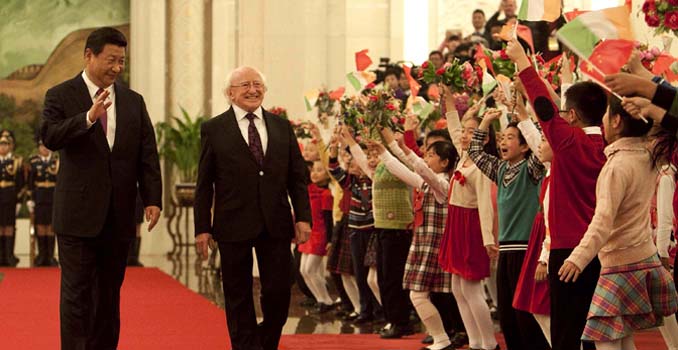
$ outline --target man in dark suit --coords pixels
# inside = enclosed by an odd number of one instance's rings
[[[53,225],[58,238],[59,258],[62,267],[60,312],[61,328],[61,348],[65,350],[111,350],[117,348],[120,326],[120,290],[124,277],[128,250],[135,236],[134,209],[138,183],[150,229],[156,224],[160,214],[162,188],[160,170],[154,131],[142,96],[115,81],[124,68],[127,41],[123,34],[112,28],[101,28],[92,32],[87,39],[84,54],[86,66],[81,74],[48,90],[46,94],[41,133],[45,146],[52,150],[59,151],[61,163],[55,189]]]
[[[220,252],[226,316],[233,350],[276,350],[288,313],[292,280],[292,258],[290,246],[296,230],[296,243],[303,243],[310,235],[310,207],[307,189],[308,172],[292,128],[289,122],[264,110],[261,106],[266,90],[264,76],[252,67],[241,67],[231,73],[225,93],[231,103],[230,109],[206,122],[201,127],[201,152],[194,210],[197,251],[203,258],[207,257],[209,244],[212,238],[218,242]],[[256,252],[261,284],[261,302],[264,321],[257,325],[252,293],[252,247]],[[214,219],[211,211],[214,202]]]

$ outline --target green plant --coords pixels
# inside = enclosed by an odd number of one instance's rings
[[[168,122],[161,122],[156,124],[156,130],[158,138],[159,148],[159,155],[175,167],[178,172],[180,182],[189,183],[196,182],[197,178],[197,171],[200,154],[200,126],[202,122],[207,120],[207,117],[200,115],[192,118],[184,108],[180,106],[183,117],[182,119],[172,116]]]

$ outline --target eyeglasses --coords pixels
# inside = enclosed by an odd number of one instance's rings
[[[253,87],[256,90],[260,90],[264,88],[264,84],[262,82],[258,81],[249,81],[247,82],[243,82],[238,84],[232,85],[230,86],[233,88],[242,88],[248,90]]]

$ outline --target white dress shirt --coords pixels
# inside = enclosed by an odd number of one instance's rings
[[[256,109],[253,113],[256,117],[253,121],[256,128],[259,134],[264,155],[266,154],[268,137],[265,123],[263,119],[263,110],[261,107]],[[238,125],[245,141],[249,146],[249,139],[248,135],[249,121],[246,117],[248,112],[239,107],[235,105],[232,105]]]
[[[110,149],[112,149],[114,144],[115,139],[116,123],[116,107],[115,102],[113,102],[107,110],[107,125],[106,136]],[[100,88],[92,82],[87,75],[83,70],[82,77],[86,84],[89,94],[94,102],[96,99],[95,95]],[[115,90],[113,84],[105,88],[110,94],[106,101],[106,102],[111,101],[115,101]],[[87,127],[89,128],[95,123],[91,123],[89,117],[89,113],[87,113],[86,116]]]

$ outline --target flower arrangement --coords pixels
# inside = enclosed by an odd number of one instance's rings
[[[354,96],[352,97],[345,97],[340,100],[340,114],[338,115],[339,121],[353,130],[358,135],[365,127],[365,117],[364,119],[365,109],[359,98]]]
[[[653,47],[651,48],[646,44],[641,43],[637,41],[635,47],[639,52],[640,60],[644,67],[651,71],[654,66],[655,62],[662,52],[658,47]]]
[[[379,139],[381,129],[387,128],[396,131],[402,131],[405,120],[404,116],[400,113],[400,101],[394,97],[391,93],[383,90],[371,90],[366,97],[364,124],[362,136],[366,138],[375,139]]]
[[[503,75],[511,79],[515,73],[515,64],[511,61],[506,53],[505,49],[497,51],[485,50],[486,55],[490,57],[492,62],[493,70],[496,75]]]
[[[541,55],[535,55],[534,59],[538,69],[540,76],[549,82],[552,88],[556,91],[560,88],[561,82],[561,77],[560,75],[562,66],[559,59],[545,62]]]
[[[441,83],[450,87],[451,90],[459,92],[468,91],[474,91],[478,89],[482,80],[482,71],[478,74],[479,70],[476,69],[468,62],[461,63],[457,58],[451,63],[446,63],[440,68],[436,70],[432,63],[428,61],[423,64],[420,73],[421,80],[428,84],[436,84]]]
[[[295,135],[297,139],[311,139],[314,137],[313,136],[310,131],[310,123],[306,121],[302,121],[290,120],[290,124],[292,125]]]
[[[670,33],[678,36],[678,0],[645,0],[642,6],[642,11],[646,17],[644,17],[646,24],[650,27],[655,28],[655,34]]]
[[[329,117],[334,115],[334,111],[335,99],[331,98],[331,94],[327,90],[323,88],[319,92],[315,105],[318,109],[318,118],[320,123],[325,127],[327,127],[329,121]]]
[[[289,119],[287,112],[287,111],[285,108],[277,106],[273,107],[268,111],[284,119]]]

